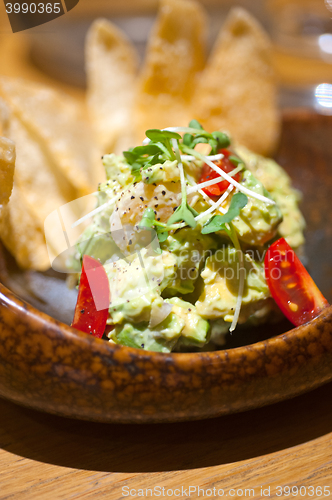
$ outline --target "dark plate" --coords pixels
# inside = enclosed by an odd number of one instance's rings
[[[64,281],[53,272],[43,273],[21,272],[7,253],[1,248],[0,255],[0,328],[0,395],[23,405],[60,415],[104,422],[168,422],[211,417],[261,406],[295,396],[332,380],[332,307],[326,309],[320,317],[299,328],[291,329],[286,321],[273,329],[270,325],[250,331],[247,335],[235,333],[227,349],[208,353],[165,354],[153,353],[109,344],[72,329],[64,323],[70,323],[76,298],[76,292],[67,290]],[[306,250],[311,274],[330,302],[332,298],[332,214],[329,203],[332,193],[332,118],[302,110],[284,114],[283,133],[277,159],[285,167],[304,196],[302,207],[308,224]]]

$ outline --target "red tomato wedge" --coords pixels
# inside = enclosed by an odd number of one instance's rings
[[[265,276],[272,296],[279,307],[286,317],[296,326],[301,325],[311,320],[319,315],[329,304],[320,291],[307,271],[285,239],[281,238],[270,246],[265,256]]]
[[[231,152],[226,149],[223,149],[218,152],[223,154],[225,156],[220,160],[213,162],[225,172],[228,173],[232,172],[236,167],[229,159]],[[227,189],[229,185],[229,181],[224,180],[216,184],[203,188],[203,190],[207,195],[212,196],[221,196]],[[206,164],[204,164],[202,170],[201,176],[199,182],[199,183],[214,179],[221,176],[209,166]],[[241,178],[240,173],[237,173],[234,178],[238,183]]]
[[[110,291],[108,277],[102,264],[97,260],[87,255],[84,255],[78,296],[72,327],[84,332],[88,333],[98,338],[102,337],[106,327],[106,323],[108,316],[108,311],[110,300]]]

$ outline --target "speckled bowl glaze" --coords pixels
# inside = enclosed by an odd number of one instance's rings
[[[240,347],[207,353],[159,354],[113,345],[79,332],[30,305],[0,284],[0,395],[19,404],[60,415],[95,421],[132,423],[149,422],[167,422],[205,418],[254,408],[295,396],[332,380],[332,307],[327,308],[320,316],[308,324],[271,338],[270,325],[265,326],[265,340]],[[332,190],[332,145],[329,139],[332,132],[332,118],[303,111],[285,115],[282,140],[277,158],[293,177],[295,185],[303,191],[305,199],[304,210],[308,222],[307,247],[311,273],[329,300],[331,300],[332,274],[331,240],[332,236],[331,212],[328,208]],[[17,276],[10,278],[11,271],[6,269],[3,258],[0,273],[2,282],[13,283],[12,289],[19,290]]]

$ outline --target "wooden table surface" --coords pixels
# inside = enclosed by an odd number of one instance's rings
[[[279,487],[299,487],[298,495],[291,498],[332,498],[332,384],[328,384],[308,394],[264,408],[211,420],[170,424],[146,425],[123,425],[101,424],[72,420],[40,413],[0,399],[0,499],[53,499],[100,499],[137,498],[140,494],[147,498],[151,497],[151,492],[145,490],[155,488],[155,496],[165,497],[172,498],[198,498],[197,487],[203,488],[206,497],[216,488],[215,499],[220,495],[236,498],[262,498],[261,486],[267,498],[290,498]]]

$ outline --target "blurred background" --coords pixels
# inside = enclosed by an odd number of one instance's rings
[[[155,18],[158,0],[80,0],[79,4],[67,14],[44,25],[28,30],[13,34],[5,11],[4,3],[0,3],[0,72],[5,75],[24,77],[53,85],[83,100],[85,83],[84,64],[84,41],[87,30],[93,19],[100,16],[106,17],[122,28],[136,45],[143,59],[147,39]],[[282,108],[297,107],[314,107],[319,112],[332,115],[332,0],[200,0],[210,14],[210,36],[210,48],[230,8],[238,4],[251,11],[263,25],[271,36],[273,43],[273,60],[280,88],[280,104]]]

